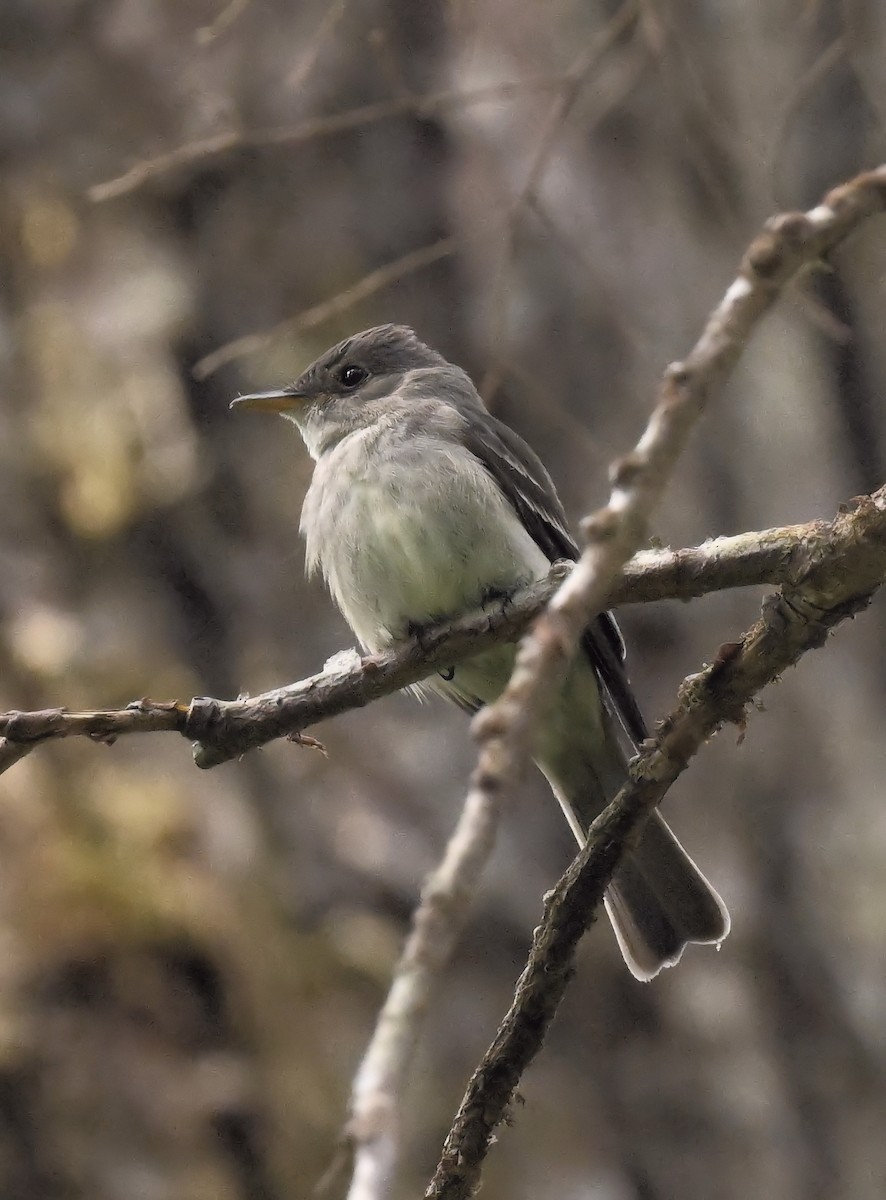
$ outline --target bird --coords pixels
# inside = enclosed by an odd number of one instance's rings
[[[375,654],[439,621],[459,617],[545,577],[555,561],[580,557],[559,498],[546,468],[523,439],[488,410],[467,373],[427,345],[407,326],[387,323],[350,336],[326,351],[290,385],[237,397],[231,407],[279,414],[296,426],[315,465],[300,518],[308,574],[318,572],[363,650]],[[578,653],[537,727],[533,757],[550,785],[580,846],[585,842],[589,825],[627,781],[629,757],[649,733],[626,673],[624,642],[613,614],[603,611],[587,623]],[[624,854],[603,900],[625,963],[636,979],[647,981],[678,961],[688,943],[720,944],[730,931],[727,907],[656,810],[645,825],[639,844]],[[429,686],[471,713],[497,700],[510,676],[517,651],[511,644],[492,647],[435,675]]]

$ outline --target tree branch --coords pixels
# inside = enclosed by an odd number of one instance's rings
[[[472,804],[470,798],[463,808],[442,860],[425,882],[420,903],[414,911],[410,931],[395,970],[393,980],[351,1089],[349,1117],[339,1154],[317,1189],[316,1200],[335,1200],[347,1183],[347,1200],[375,1200],[388,1195],[396,1163],[401,1101],[423,1022],[439,985],[439,980],[466,925],[479,878],[493,848],[497,825],[485,806]]]
[[[88,191],[89,198],[96,202],[104,202],[136,191],[173,171],[214,160],[235,150],[274,145],[295,145],[357,129],[376,122],[412,113],[423,117],[452,108],[558,90],[564,85],[563,74],[550,76],[544,75],[471,89],[438,91],[421,96],[402,96],[367,104],[329,115],[311,117],[295,124],[244,131],[233,129],[180,145],[170,151],[136,163],[120,176],[94,185]]]
[[[456,239],[446,237],[412,251],[371,271],[337,294],[263,331],[243,336],[225,344],[200,359],[192,368],[193,375],[199,380],[203,380],[223,366],[236,359],[261,352],[278,339],[314,328],[337,316],[405,277],[452,255],[456,248]]]
[[[775,680],[808,650],[822,646],[832,628],[865,608],[886,576],[886,486],[837,520],[834,545],[812,558],[801,579],[765,601],[761,617],[738,643],[722,646],[711,665],[683,682],[677,707],[663,721],[631,764],[630,781],[592,825],[586,845],[545,900],[544,920],[535,933],[528,963],[519,981],[514,1002],[470,1082],[446,1142],[438,1168],[426,1194],[428,1200],[467,1200],[475,1191],[494,1130],[507,1113],[523,1072],[538,1052],[571,976],[576,945],[595,919],[605,891],[625,850],[637,844],[644,822],[700,747],[728,721],[744,727],[747,705],[765,685]]]
[[[314,723],[368,703],[411,684],[494,643],[516,639],[547,604],[572,565],[561,562],[547,579],[525,589],[511,600],[427,630],[419,640],[397,645],[383,654],[361,658],[354,653],[336,657],[322,673],[249,699],[230,701],[196,698],[189,702],[139,700],[121,708],[69,712],[62,708],[0,714],[0,774],[43,741],[78,735],[106,743],[131,733],[174,732],[197,742],[194,758],[200,767],[212,767],[280,737],[295,737]],[[724,588],[791,582],[834,541],[839,522],[816,522],[715,539],[695,548],[641,551],[627,564],[606,602],[615,605],[671,599],[687,600]]]

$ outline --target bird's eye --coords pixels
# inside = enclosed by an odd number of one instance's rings
[[[353,365],[349,365],[342,368],[339,374],[339,379],[343,387],[352,391],[368,378],[368,372],[361,367]]]

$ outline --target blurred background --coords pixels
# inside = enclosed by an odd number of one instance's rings
[[[287,381],[332,342],[370,324],[400,320],[473,373],[493,408],[542,454],[574,519],[605,498],[605,465],[639,435],[663,366],[687,351],[761,221],[886,158],[886,10],[875,0],[746,0],[742,4],[500,0],[4,0],[0,23],[0,708],[117,705],[139,697],[237,696],[308,675],[352,640],[317,583],[305,583],[296,523],[311,467],[294,430],[226,408],[236,392]],[[308,1195],[330,1158],[349,1090],[421,884],[455,822],[474,755],[462,714],[397,696],[315,729],[330,757],[283,743],[206,774],[194,769],[187,744],[167,735],[41,748],[0,779],[0,1196],[26,1200],[291,1200]],[[734,931],[719,953],[692,947],[678,968],[641,987],[625,971],[605,922],[591,931],[556,1026],[489,1161],[484,1194],[493,1200],[882,1196],[886,1172],[884,701],[886,613],[882,599],[766,694],[741,746],[729,729],[694,763],[665,804],[668,817],[731,907]],[[886,340],[882,337],[886,221],[872,220],[822,269],[809,272],[765,323],[698,434],[655,525],[668,544],[823,517],[886,479]],[[421,1194],[468,1076],[508,1003],[545,891],[574,854],[571,837],[543,783],[532,777],[513,800],[473,923],[438,996],[410,1090],[399,1198]],[[650,719],[668,710],[680,680],[754,621],[762,592],[754,591],[622,611],[633,679]]]

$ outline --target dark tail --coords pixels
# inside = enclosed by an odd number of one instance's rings
[[[663,967],[675,964],[688,943],[720,943],[729,932],[730,918],[724,903],[687,854],[659,813],[655,812],[648,821],[639,847],[628,854],[618,869],[606,896],[606,907],[627,966],[636,978],[645,981],[654,977]]]

